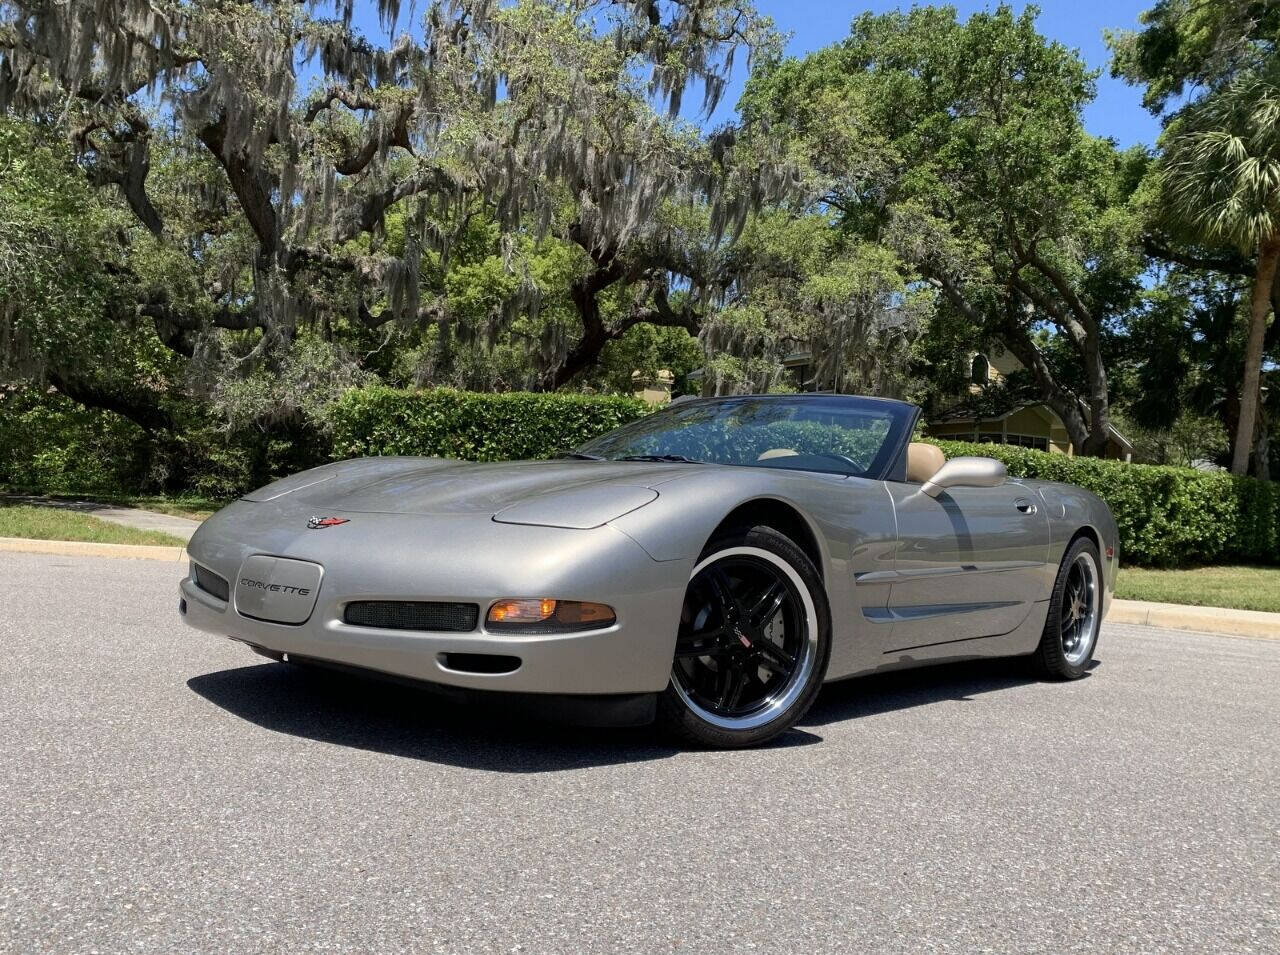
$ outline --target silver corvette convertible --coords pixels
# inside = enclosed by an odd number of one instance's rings
[[[207,520],[190,542],[191,574],[181,582],[181,615],[196,628],[228,636],[276,659],[370,670],[432,684],[458,696],[498,694],[589,722],[660,723],[686,740],[702,745],[739,746],[760,743],[785,731],[809,709],[822,683],[877,671],[969,658],[1027,654],[1049,678],[1076,679],[1089,667],[1117,573],[1117,529],[1101,500],[1075,486],[1009,479],[999,461],[974,456],[946,461],[933,445],[911,442],[919,410],[907,403],[864,397],[798,394],[686,400],[602,436],[559,460],[482,464],[430,458],[370,458],[332,464],[286,478],[245,496]]]

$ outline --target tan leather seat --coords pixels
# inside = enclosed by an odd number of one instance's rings
[[[797,456],[798,452],[792,449],[778,448],[773,448],[765,451],[758,456],[757,461],[762,461],[784,457]]]
[[[931,479],[945,463],[945,456],[939,447],[930,444],[914,442],[909,444],[907,455],[906,480],[913,483],[924,483]]]

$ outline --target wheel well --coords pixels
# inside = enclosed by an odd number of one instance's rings
[[[1103,556],[1103,546],[1100,537],[1094,528],[1087,526],[1079,528],[1068,542],[1068,550],[1078,538],[1084,537],[1093,542],[1098,551],[1099,556]]]
[[[776,499],[757,499],[742,504],[727,515],[713,533],[712,538],[729,529],[766,525],[786,535],[809,557],[820,577],[824,576],[822,554],[815,536],[810,526],[803,516],[792,506]]]

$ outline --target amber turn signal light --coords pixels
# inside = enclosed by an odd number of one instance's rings
[[[559,600],[546,598],[500,600],[490,607],[485,624],[490,630],[519,631],[530,633],[550,633],[602,628],[615,623],[616,616],[612,608],[599,603]]]

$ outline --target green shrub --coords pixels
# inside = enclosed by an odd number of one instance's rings
[[[143,432],[136,425],[113,413],[83,407],[62,395],[35,388],[0,389],[0,484],[17,491],[71,494],[118,493],[135,488],[144,481],[150,459]]]
[[[1128,563],[1170,567],[1189,564],[1237,561],[1280,563],[1280,483],[1235,477],[1222,472],[1202,472],[1187,468],[1134,464],[1089,458],[1077,458],[1002,445],[936,441],[948,457],[971,454],[1001,459],[1012,476],[1066,482],[1093,491],[1110,506],[1119,530],[1122,560]]]
[[[478,461],[492,461],[549,458],[569,450],[594,437],[646,414],[650,406],[634,398],[556,393],[475,393],[442,389],[418,391],[373,387],[349,391],[330,410],[334,459],[382,455],[426,455]]]

